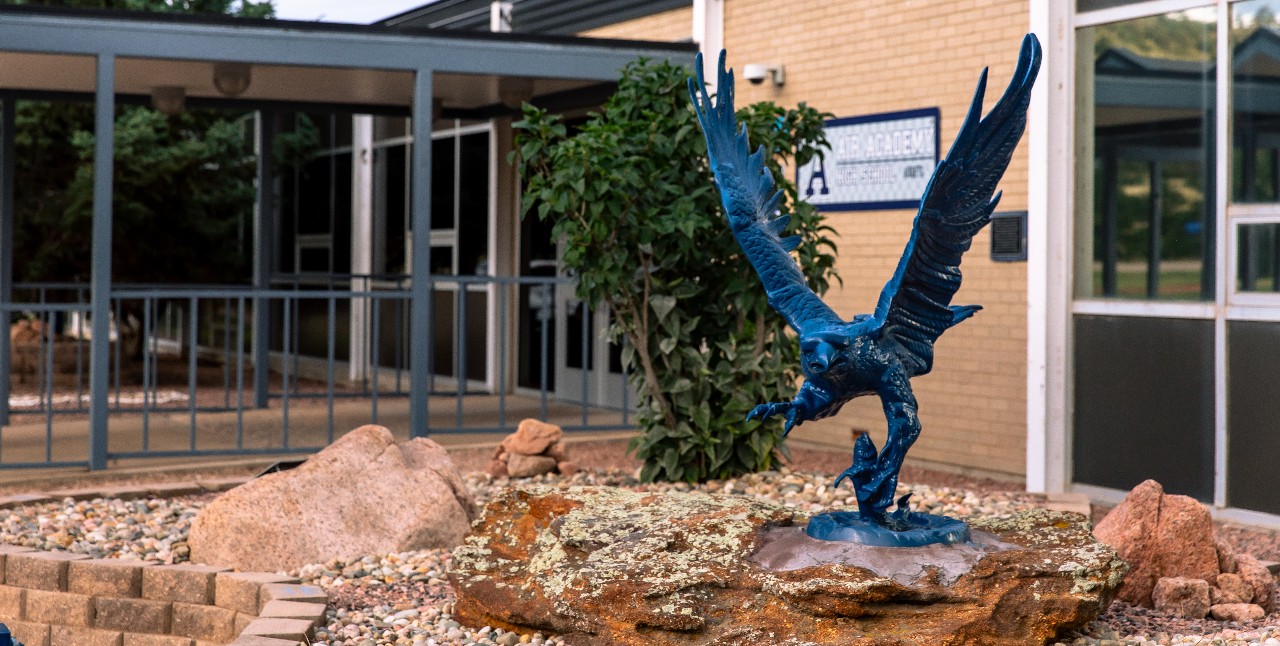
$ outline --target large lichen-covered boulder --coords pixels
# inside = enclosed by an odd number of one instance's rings
[[[470,493],[444,448],[427,438],[417,438],[397,444],[388,428],[369,425],[352,430],[298,467],[256,478],[216,498],[194,518],[189,537],[192,561],[254,571],[286,571],[303,565],[339,558],[433,548],[452,548],[462,541],[477,510]]]
[[[792,510],[740,496],[693,493],[644,493],[605,487],[541,487],[509,490],[491,502],[463,545],[455,549],[449,575],[457,595],[456,616],[465,623],[561,634],[571,644],[916,644],[1035,644],[1092,620],[1106,607],[1126,568],[1111,548],[1093,539],[1086,521],[1079,515],[1037,510],[1002,519],[979,520],[971,523],[979,544],[964,547],[868,548],[820,543],[802,535]]]

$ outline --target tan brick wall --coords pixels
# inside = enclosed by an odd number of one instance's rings
[[[1015,66],[1018,44],[1030,25],[1026,0],[959,0],[947,3],[922,0],[872,0],[856,3],[821,0],[787,3],[759,0],[731,0],[725,4],[725,41],[729,65],[780,62],[786,66],[786,84],[782,89],[740,83],[737,94],[740,104],[769,99],[787,107],[802,101],[841,117],[936,106],[940,108],[942,149],[945,153],[960,126],[982,67],[991,66],[986,108],[998,98]],[[989,261],[989,232],[981,232],[964,260],[964,285],[954,301],[958,304],[980,303],[986,309],[939,339],[935,372],[914,380],[924,429],[909,458],[1014,474],[1025,474],[1026,264]],[[840,233],[838,269],[846,284],[828,294],[827,301],[844,317],[872,310],[884,281],[890,276],[909,234],[914,211],[833,213],[828,222]],[[854,427],[870,430],[878,445],[883,442],[885,423],[877,400],[873,397],[854,401],[837,417],[798,428],[793,437],[851,448],[849,430]],[[999,210],[1025,209],[1027,204],[1027,153],[1025,138],[1000,186],[1004,194]]]
[[[639,40],[677,41],[690,39],[692,31],[692,7],[667,11],[636,19],[581,32],[580,36],[588,37]]]
[[[762,0],[726,0],[724,38],[730,65],[780,62],[786,66],[786,84],[781,89],[740,83],[737,94],[740,105],[767,99],[789,107],[802,101],[841,117],[929,107],[940,107],[942,148],[945,153],[960,126],[982,67],[991,67],[986,108],[999,97],[1016,63],[1017,47],[1029,24],[1027,0],[871,0],[859,3],[818,0],[784,3]],[[1025,474],[1026,264],[989,261],[989,232],[978,235],[964,262],[964,283],[956,304],[980,303],[986,309],[939,340],[934,373],[914,380],[924,429],[909,459],[1016,475]],[[910,231],[914,211],[831,213],[828,222],[840,233],[838,270],[846,285],[829,293],[826,300],[844,317],[870,310],[897,262]],[[854,401],[838,416],[798,428],[793,437],[850,448],[850,428],[867,429],[882,444],[886,428],[878,401],[873,397]],[[676,40],[689,37],[693,16],[686,8],[585,32],[584,36]],[[1027,153],[1025,138],[1000,186],[1004,193],[999,210],[1025,209],[1027,204]]]

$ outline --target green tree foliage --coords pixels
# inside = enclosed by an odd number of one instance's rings
[[[188,14],[223,15],[252,18],[273,18],[275,14],[273,0],[254,1],[250,0],[4,0],[1,4],[16,5],[86,8]]]
[[[250,114],[194,109],[170,117],[138,105],[117,105],[115,122],[114,229],[113,279],[119,282],[223,282],[244,277],[247,270],[241,233],[253,209],[255,162],[253,157]],[[17,107],[17,215],[15,235],[15,272],[20,281],[83,281],[89,278],[92,210],[93,105],[20,100]],[[6,3],[17,4],[269,18],[275,14],[271,1],[227,0],[33,0]]]
[[[687,68],[641,61],[627,66],[615,95],[571,137],[559,118],[527,105],[517,128],[515,157],[525,182],[524,208],[553,223],[553,235],[564,243],[564,264],[578,277],[578,297],[610,310],[613,338],[625,337],[624,360],[642,397],[639,420],[643,433],[630,447],[644,463],[641,478],[691,482],[772,468],[783,450],[780,425],[743,420],[758,402],[792,399],[797,381],[798,350],[781,317],[770,311],[758,279],[729,231],[707,164],[705,145],[686,95]],[[833,233],[814,207],[797,200],[796,187],[782,173],[783,163],[804,164],[827,145],[822,129],[825,115],[803,104],[789,111],[767,102],[744,108],[737,117],[749,127],[751,141],[769,149],[772,172],[787,196],[782,209],[792,211],[791,232],[804,238],[796,257],[815,291],[822,294],[835,276]]]
[[[1101,25],[1093,28],[1095,36],[1095,57],[1112,48],[1120,48],[1146,57],[1170,60],[1211,62],[1216,43],[1216,32],[1212,22],[1206,22],[1201,15],[1186,12],[1149,17]]]

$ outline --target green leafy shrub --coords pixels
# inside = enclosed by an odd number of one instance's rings
[[[685,81],[690,71],[670,64],[639,61],[626,67],[615,95],[571,135],[559,117],[527,105],[517,128],[515,159],[525,183],[524,209],[553,224],[553,235],[564,244],[563,264],[578,277],[577,295],[584,301],[609,308],[612,338],[625,337],[623,356],[642,398],[638,418],[642,431],[630,447],[643,462],[642,478],[692,482],[773,468],[782,450],[780,424],[744,420],[758,402],[789,400],[795,393],[799,352],[782,319],[769,309],[762,287],[729,230],[707,165],[705,144],[688,100]],[[822,130],[825,115],[805,105],[789,111],[768,102],[745,107],[737,116],[748,127],[752,144],[764,144],[771,154],[770,170],[787,196],[782,209],[792,211],[791,234],[803,236],[796,256],[812,287],[821,295],[835,277],[833,232],[814,207],[797,200],[796,187],[782,174],[781,163],[804,164],[827,145]]]

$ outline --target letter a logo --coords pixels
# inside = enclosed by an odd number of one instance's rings
[[[819,195],[825,195],[829,194],[829,190],[825,176],[825,172],[823,164],[823,160],[821,156],[816,156],[813,161],[814,168],[809,180],[805,193],[806,197],[812,196],[814,193],[813,185],[816,180],[821,180],[821,185]]]

